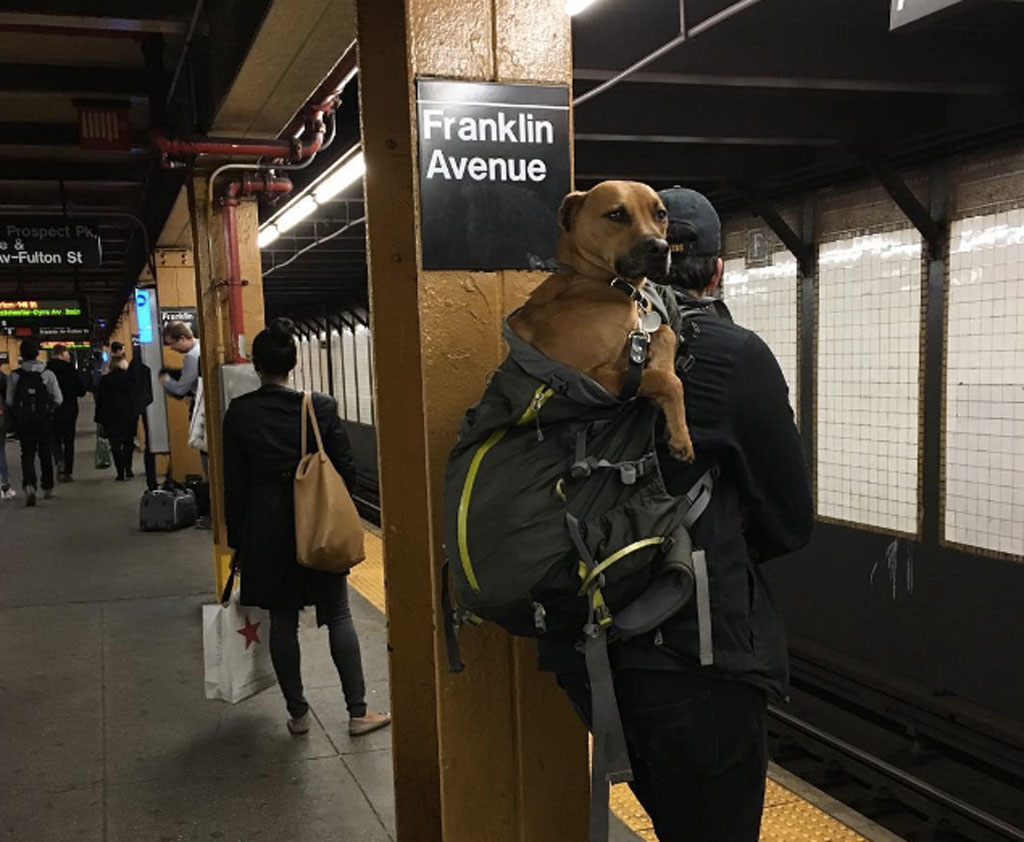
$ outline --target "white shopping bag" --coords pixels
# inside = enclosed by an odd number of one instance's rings
[[[269,650],[270,621],[268,611],[239,605],[239,591],[233,588],[235,576],[233,570],[223,596],[230,594],[226,602],[203,606],[203,629],[205,676],[205,695],[207,699],[220,699],[232,703],[236,703],[273,685],[276,681]]]

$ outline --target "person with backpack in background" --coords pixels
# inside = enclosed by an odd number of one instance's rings
[[[784,699],[789,685],[786,634],[760,569],[761,563],[803,547],[809,540],[814,515],[807,458],[794,422],[785,380],[772,352],[756,334],[733,323],[723,303],[712,297],[722,277],[720,219],[709,201],[697,192],[677,187],[659,193],[668,211],[671,267],[666,286],[655,286],[679,340],[676,369],[684,383],[687,420],[697,457],[692,465],[669,457],[663,434],[658,461],[669,493],[683,496],[709,468],[714,478],[709,504],[690,529],[693,546],[704,550],[711,595],[710,624],[702,620],[693,601],[657,628],[608,646],[619,710],[634,777],[631,788],[649,814],[660,842],[710,838],[719,842],[756,842],[759,836],[767,769],[766,701]],[[591,689],[577,634],[540,638],[540,667],[553,673],[588,726],[592,725]]]
[[[8,376],[0,367],[0,502],[15,498],[16,494],[10,483],[6,449],[9,414],[6,407],[6,399]]]
[[[45,500],[53,497],[54,467],[50,441],[53,413],[61,405],[63,398],[56,376],[38,358],[41,347],[35,338],[26,338],[20,345],[21,366],[8,377],[7,399],[21,446],[23,485],[26,497],[26,507],[36,506],[37,475],[35,461],[38,452],[41,469],[41,486]]]
[[[70,353],[65,345],[59,343],[51,350],[47,368],[56,376],[63,400],[54,413],[52,433],[52,449],[57,472],[57,483],[72,483],[75,455],[75,440],[79,408],[78,399],[87,393],[81,377],[72,362]]]

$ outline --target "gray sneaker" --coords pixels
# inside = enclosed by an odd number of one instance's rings
[[[26,486],[24,490],[25,492],[26,498],[25,507],[32,507],[36,506],[36,494],[34,486]]]
[[[50,489],[43,489],[43,496],[45,500],[51,500],[54,496],[54,491],[51,487]]]
[[[8,500],[16,498],[16,492],[13,487],[7,485],[0,489],[0,501]]]
[[[294,718],[290,718],[287,723],[288,730],[294,735],[302,735],[309,732],[311,725],[311,714],[308,709],[301,717]]]

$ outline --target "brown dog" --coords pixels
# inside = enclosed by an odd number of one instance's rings
[[[631,335],[642,323],[643,309],[630,295],[630,288],[642,291],[648,277],[664,277],[668,272],[667,212],[656,192],[643,183],[608,180],[585,192],[573,192],[564,198],[559,214],[563,232],[558,245],[558,259],[566,268],[548,277],[529,297],[523,307],[510,318],[510,326],[517,335],[549,357],[576,368],[600,383],[610,394],[620,395],[627,381]],[[674,366],[676,336],[669,326],[662,324],[650,333],[648,361],[637,394],[654,400],[666,415],[671,454],[687,462],[693,459],[693,446],[686,423],[683,388]],[[630,287],[616,288],[611,283],[617,278],[627,281]]]

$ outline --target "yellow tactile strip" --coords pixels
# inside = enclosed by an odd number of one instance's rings
[[[760,838],[761,842],[866,842],[865,838],[788,789],[768,779]],[[365,537],[366,560],[351,571],[350,584],[380,611],[385,611],[382,541],[378,535],[368,530]],[[657,842],[650,820],[626,784],[611,787],[611,804],[614,814],[646,842]]]

